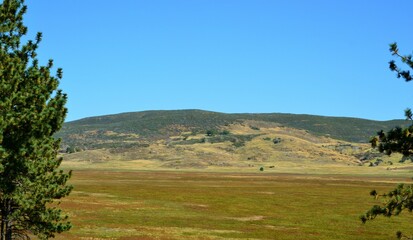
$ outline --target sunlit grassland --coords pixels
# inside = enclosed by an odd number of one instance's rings
[[[177,136],[170,139],[149,142],[143,147],[130,147],[91,149],[69,154],[64,154],[63,166],[68,169],[77,169],[104,170],[109,169],[123,171],[132,169],[137,170],[189,171],[250,172],[257,172],[262,166],[266,172],[277,173],[333,174],[355,174],[392,175],[404,172],[407,165],[398,163],[402,156],[395,154],[390,157],[386,156],[377,157],[384,161],[377,167],[366,167],[372,162],[377,161],[374,157],[367,161],[361,162],[362,155],[372,150],[369,144],[349,143],[326,137],[315,136],[303,130],[292,129],[283,127],[266,127],[265,123],[249,122],[246,124],[229,125],[226,129],[234,135],[220,135],[208,137],[204,134],[200,134],[183,137]],[[252,124],[260,126],[260,130],[251,129]],[[282,139],[279,143],[275,144],[272,139]],[[237,137],[237,141],[225,139]],[[199,139],[206,140],[200,144]],[[346,146],[340,150],[341,146]]]
[[[369,197],[369,191],[374,188],[380,191],[391,190],[397,182],[409,182],[410,178],[369,176],[339,175],[288,174],[261,172],[252,173],[208,172],[141,171],[143,172],[76,170],[71,181],[75,188],[72,194],[64,200],[61,206],[70,216],[74,226],[70,232],[60,235],[57,239],[394,239],[396,231],[412,232],[410,223],[413,219],[408,213],[392,218],[379,218],[364,225],[357,218],[374,204],[381,203]]]
[[[173,124],[161,129],[152,124],[155,119],[147,122],[150,126],[139,133],[123,132],[116,128],[93,128],[83,122],[80,129],[72,128],[69,139],[80,141],[81,151],[65,154],[62,168],[75,170],[71,182],[74,186],[74,192],[60,205],[72,218],[73,229],[57,239],[394,239],[398,230],[408,233],[413,217],[408,213],[389,219],[380,218],[363,225],[358,217],[375,204],[380,204],[380,200],[374,200],[368,193],[373,189],[383,192],[393,189],[398,182],[410,182],[413,175],[411,163],[399,163],[401,156],[396,154],[389,156],[375,155],[369,144],[346,142],[322,131],[312,131],[329,124],[312,124],[311,130],[304,127],[297,129],[262,120],[222,121],[218,118],[201,128],[185,128],[185,124]],[[136,139],[152,131],[164,134],[163,138]],[[177,119],[193,119],[176,117],[162,120],[159,124]],[[345,131],[340,127],[340,137],[354,132]],[[91,121],[102,124],[101,118]],[[307,121],[299,121],[307,127]],[[75,146],[80,142],[69,142]],[[206,134],[211,129],[216,132]],[[380,165],[374,163],[380,159]],[[128,128],[133,129],[128,121]],[[128,114],[122,116],[130,119]]]

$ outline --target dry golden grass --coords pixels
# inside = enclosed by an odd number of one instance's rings
[[[325,137],[314,136],[303,130],[292,129],[255,121],[227,126],[226,130],[233,134],[246,135],[256,134],[257,136],[251,140],[245,142],[244,146],[237,147],[230,141],[215,143],[208,142],[183,145],[173,144],[173,140],[164,140],[153,142],[147,147],[142,147],[119,149],[107,149],[91,150],[64,155],[63,167],[73,169],[104,169],[127,170],[165,170],[241,172],[257,172],[262,166],[265,172],[277,173],[338,174],[361,174],[390,175],[410,172],[408,165],[398,163],[401,155],[395,155],[391,157],[383,156],[384,163],[377,167],[368,167],[368,162],[361,166],[359,160],[353,154],[369,150],[369,145],[348,143]],[[189,138],[199,139],[207,138],[203,133]],[[282,142],[275,144],[271,141],[275,138],[280,138]],[[249,126],[257,126],[258,130],[252,128]],[[389,161],[395,164],[390,166]],[[181,139],[179,136],[174,139]]]

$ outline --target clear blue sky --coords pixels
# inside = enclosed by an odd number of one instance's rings
[[[60,86],[69,96],[67,121],[98,115],[147,110],[198,109],[230,113],[267,113],[274,112],[355,117],[379,120],[403,118],[403,109],[413,105],[413,83],[406,83],[388,70],[388,61],[393,58],[388,50],[388,44],[397,40],[401,52],[411,55],[413,48],[412,16],[413,0],[310,0],[147,0],[27,0],[28,10],[24,21],[29,28],[29,37],[33,39],[37,31],[43,32],[44,39],[39,49],[40,62],[46,64],[48,58],[55,59],[55,65],[63,68],[65,74]]]

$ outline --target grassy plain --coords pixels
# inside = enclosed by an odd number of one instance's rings
[[[400,155],[395,154],[390,157],[378,155],[362,160],[363,156],[370,156],[369,144],[350,143],[312,134],[308,131],[289,128],[266,122],[246,121],[238,124],[227,125],[224,129],[231,133],[226,135],[207,136],[203,133],[169,137],[165,139],[149,141],[138,146],[126,146],[124,136],[110,132],[110,144],[119,143],[118,147],[94,149],[64,155],[63,168],[75,170],[71,182],[75,187],[73,193],[60,205],[71,216],[74,226],[71,231],[58,237],[62,239],[232,239],[394,239],[397,231],[410,232],[413,216],[407,213],[390,219],[379,218],[363,225],[358,217],[373,205],[381,203],[368,195],[373,188],[382,193],[393,189],[398,182],[411,182],[412,168],[410,163],[400,163]],[[368,167],[380,159],[380,166]],[[274,139],[282,140],[275,144]]]
[[[65,199],[61,206],[70,216],[74,226],[70,232],[58,236],[57,239],[212,239],[395,239],[395,232],[399,230],[410,233],[413,217],[408,213],[388,219],[382,217],[363,225],[358,217],[374,204],[381,203],[369,197],[369,191],[374,188],[380,191],[389,191],[399,182],[409,182],[411,178],[390,176],[356,175],[302,174],[285,174],[273,172],[237,173],[226,172],[160,171],[134,171],[76,170],[71,181],[75,188],[71,196]]]

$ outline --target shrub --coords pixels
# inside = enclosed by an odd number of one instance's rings
[[[206,133],[207,136],[211,136],[215,135],[215,131],[213,130],[207,130]]]
[[[274,144],[277,144],[281,142],[281,138],[274,138],[273,141]]]
[[[249,127],[253,130],[260,130],[260,128],[255,126],[251,126]]]
[[[229,135],[230,133],[230,131],[226,130],[224,130],[219,134],[224,135]]]

